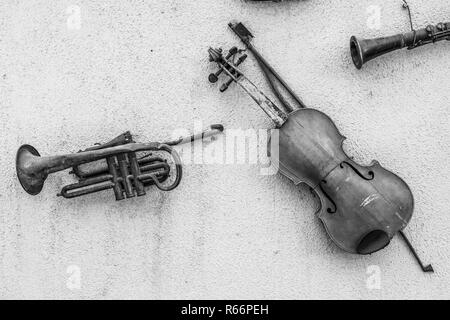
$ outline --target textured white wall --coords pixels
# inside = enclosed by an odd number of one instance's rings
[[[385,56],[357,71],[350,61],[348,43],[350,36],[374,37],[408,30],[409,24],[400,1],[316,0],[256,4],[237,0],[98,1],[5,1],[0,4],[0,117],[2,140],[0,171],[0,297],[5,298],[403,298],[450,298],[449,132],[450,66],[448,41]],[[415,213],[407,231],[421,256],[435,267],[435,275],[423,274],[399,237],[386,249],[370,256],[347,255],[332,244],[314,215],[316,201],[305,187],[297,188],[282,176],[261,176],[257,165],[187,165],[181,186],[171,193],[151,192],[145,197],[115,203],[110,191],[69,201],[55,196],[61,187],[73,179],[65,173],[50,175],[42,193],[32,198],[22,190],[15,176],[15,152],[22,143],[31,143],[44,155],[72,152],[109,139],[129,128],[141,141],[166,139],[178,128],[192,129],[195,122],[222,123],[229,129],[268,128],[271,124],[243,91],[233,88],[223,95],[206,78],[216,68],[208,63],[207,50],[210,45],[229,47],[239,42],[226,26],[231,19],[241,20],[256,34],[255,44],[308,105],[329,114],[346,137],[345,150],[364,165],[375,159],[404,178],[413,190],[416,202]],[[448,0],[410,0],[416,26],[450,20]],[[260,85],[267,87],[253,59],[249,59],[242,69]],[[381,272],[380,290],[366,287],[374,264]],[[366,20],[379,7],[381,11],[380,30],[370,29]],[[81,22],[79,30],[72,6],[79,6]],[[78,289],[75,282],[78,270],[81,281]]]

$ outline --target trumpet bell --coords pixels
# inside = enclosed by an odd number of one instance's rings
[[[36,157],[40,157],[39,152],[35,148],[30,145],[23,145],[17,150],[16,161],[16,170],[18,179],[21,185],[26,192],[32,195],[36,195],[40,193],[43,187],[45,181],[48,175],[42,172],[37,172],[33,171],[30,167],[30,161]]]

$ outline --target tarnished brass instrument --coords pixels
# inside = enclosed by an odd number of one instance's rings
[[[342,249],[350,253],[369,254],[385,248],[398,232],[406,239],[403,231],[412,217],[414,204],[413,196],[409,187],[400,177],[384,168],[375,160],[368,166],[362,166],[349,157],[342,148],[342,144],[345,139],[330,118],[320,111],[306,107],[262,56],[258,52],[251,43],[253,36],[242,23],[229,25],[257,60],[282,107],[278,106],[248,79],[238,67],[245,60],[246,54],[236,59],[243,51],[233,47],[228,54],[224,55],[221,49],[209,49],[210,61],[217,63],[220,71],[209,75],[209,82],[217,82],[219,74],[224,73],[229,79],[219,88],[223,93],[233,81],[244,89],[272,120],[276,124],[278,139],[271,137],[268,147],[271,160],[277,163],[280,172],[296,184],[306,183],[320,201],[320,207],[316,214],[324,226],[326,231],[334,243]],[[424,267],[408,240],[407,243],[421,265],[423,272],[433,272],[431,264]],[[290,96],[289,100],[284,98],[279,89],[284,89]],[[278,152],[272,152],[271,144],[278,144]]]
[[[450,40],[450,23],[438,23],[436,26],[430,25],[422,29],[414,30],[408,4],[404,1],[404,6],[408,11],[411,27],[411,31],[406,33],[399,34],[391,36],[371,39],[365,39],[361,40],[352,35],[350,41],[350,50],[352,59],[355,66],[359,69],[367,62],[377,57],[393,51],[401,49],[406,47],[409,50],[431,43],[443,40]]]
[[[130,132],[125,132],[107,143],[95,146],[76,153],[63,155],[42,157],[36,149],[29,145],[22,145],[18,150],[16,158],[16,169],[18,178],[25,191],[32,195],[36,195],[41,192],[45,181],[49,174],[71,168],[79,180],[79,182],[65,186],[58,195],[67,198],[72,198],[109,189],[113,189],[117,201],[136,196],[142,196],[146,194],[145,188],[152,185],[163,191],[170,191],[177,187],[181,181],[182,173],[181,159],[172,146],[215,135],[223,131],[223,125],[212,125],[209,129],[202,133],[163,143],[154,142],[146,143],[135,143]],[[164,155],[172,159],[174,170],[172,170],[168,160]],[[138,153],[145,153],[139,157]],[[165,183],[170,178],[171,182]]]

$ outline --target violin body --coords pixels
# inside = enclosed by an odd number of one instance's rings
[[[278,163],[280,172],[296,184],[305,183],[313,190],[320,200],[320,207],[316,214],[323,224],[330,237],[340,248],[350,253],[368,254],[379,250],[387,246],[394,235],[405,227],[411,219],[414,205],[413,196],[407,184],[398,176],[382,167],[378,162],[374,161],[367,167],[359,165],[346,155],[342,147],[345,137],[341,135],[334,123],[326,114],[314,109],[307,108],[296,110],[290,113],[286,122],[279,128],[278,135],[279,151],[270,155],[272,160]],[[271,148],[270,144],[275,142],[272,136],[268,149],[270,154]]]
[[[272,166],[278,166],[278,171],[297,184],[306,183],[321,202],[316,214],[333,242],[339,247],[347,252],[361,254],[370,254],[386,247],[397,232],[404,240],[424,272],[434,272],[432,264],[424,265],[403,231],[411,219],[414,207],[413,195],[407,184],[398,176],[382,167],[376,160],[368,166],[363,166],[355,162],[344,151],[342,146],[345,139],[340,133],[333,121],[324,113],[307,107],[291,88],[251,44],[252,34],[242,23],[230,23],[229,26],[245,45],[246,49],[242,51],[233,46],[225,56],[222,49],[208,48],[210,62],[216,62],[220,69],[207,77],[211,83],[217,82],[219,74],[225,73],[228,78],[219,91],[224,92],[233,82],[239,85],[259,106],[273,122],[278,130],[272,132],[268,145],[268,154],[272,161]],[[254,56],[281,107],[277,105],[258,88],[238,67],[248,56],[243,51],[250,51]]]
[[[306,107],[295,95],[291,94],[301,108],[286,113],[276,105],[229,61],[238,50],[229,50],[234,53],[223,58],[222,50],[209,48],[210,60],[218,63],[222,70],[208,78],[212,82],[216,81],[218,73],[225,72],[232,79],[227,82],[234,81],[241,86],[273,121],[278,129],[276,139],[273,133],[268,145],[268,151],[272,161],[277,164],[280,172],[296,184],[306,183],[320,199],[320,207],[316,214],[323,224],[329,236],[339,247],[348,252],[362,254],[370,254],[386,247],[395,234],[402,231],[408,224],[412,216],[414,204],[413,196],[407,184],[398,176],[382,167],[378,162],[374,161],[367,167],[357,164],[343,151],[342,144],[345,139],[330,118],[320,111]],[[276,78],[277,75],[257,52],[253,50],[258,62]],[[283,87],[287,90],[291,90],[282,82]]]

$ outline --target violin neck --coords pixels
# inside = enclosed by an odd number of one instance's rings
[[[234,75],[227,70],[225,70],[235,81],[239,85],[244,89],[247,93],[260,107],[271,119],[275,123],[276,127],[280,127],[286,122],[288,117],[287,114],[276,105],[254,84],[243,74],[239,70],[235,69],[236,73]]]

